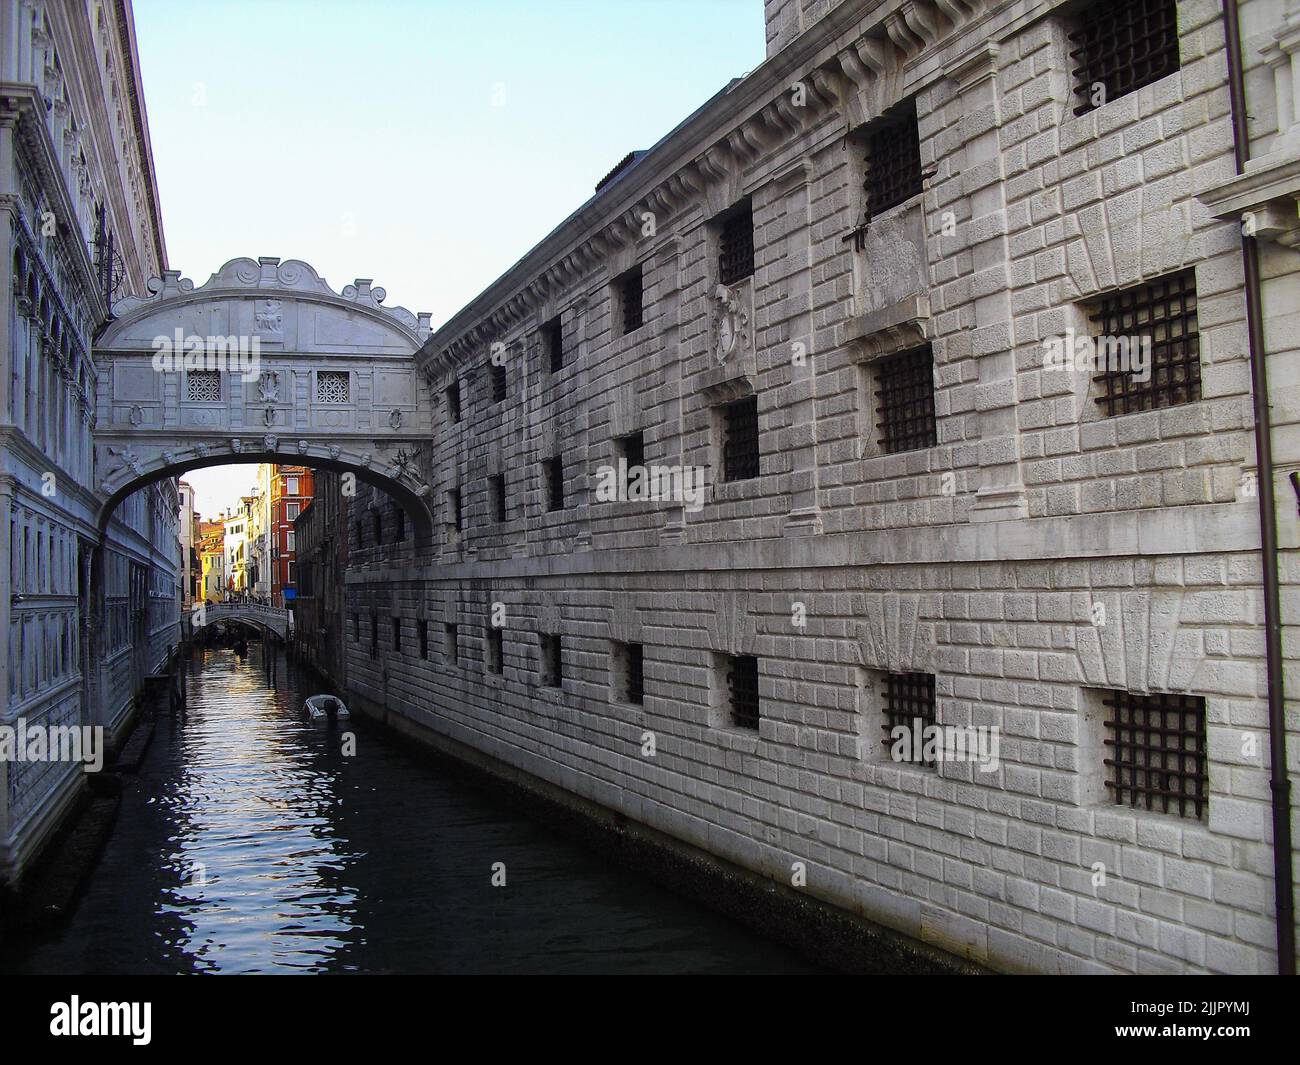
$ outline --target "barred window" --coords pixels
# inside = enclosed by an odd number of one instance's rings
[[[623,336],[629,334],[644,325],[644,293],[642,267],[639,263],[616,279],[615,284],[621,316]]]
[[[454,381],[444,390],[444,394],[449,422],[455,424],[460,423],[462,415],[461,410],[459,381]]]
[[[1105,758],[1106,784],[1116,805],[1141,806],[1200,819],[1208,803],[1208,778],[1205,701],[1202,697],[1172,694],[1137,695],[1121,691],[1104,692],[1103,705],[1109,709],[1105,741],[1112,757]]]
[[[728,656],[727,684],[730,716],[731,723],[738,727],[758,730],[760,717],[759,680],[758,659],[754,656],[742,655]]]
[[[557,373],[562,369],[564,359],[563,334],[561,317],[557,315],[544,324],[541,328],[541,333],[551,373]]]
[[[903,761],[934,767],[935,761],[924,757],[924,737],[925,729],[936,724],[935,679],[934,674],[914,672],[910,673],[888,673],[884,675],[883,712],[882,726],[885,734],[884,745],[892,752],[896,741],[892,731],[899,727],[905,728],[912,741],[897,748],[907,753]]]
[[[498,403],[506,400],[507,386],[507,376],[504,361],[500,363],[490,360],[488,364],[492,403]]]
[[[498,523],[506,521],[507,517],[506,484],[504,475],[494,475],[489,477],[489,493],[492,509],[493,521]]]
[[[866,138],[865,222],[923,192],[917,118],[914,100],[910,100],[875,120],[868,128]]]
[[[613,644],[613,655],[615,668],[616,698],[620,701],[636,705],[643,705],[644,696],[643,645],[636,643],[620,643]]]
[[[753,275],[755,268],[754,231],[751,201],[746,200],[724,216],[719,223],[719,279],[722,284],[730,285]]]
[[[564,509],[564,476],[562,458],[556,457],[545,461],[543,470],[546,488],[548,511],[558,511]]]
[[[186,397],[188,402],[219,402],[221,398],[220,370],[191,370],[186,372]]]
[[[346,371],[317,371],[316,378],[316,401],[322,403],[345,403],[349,401],[350,374]]]
[[[896,453],[931,447],[937,443],[934,397],[933,355],[930,344],[919,348],[897,354],[881,361],[876,372],[876,420],[880,428],[880,448],[886,453]]]
[[[558,635],[548,634],[542,634],[540,638],[541,646],[541,671],[540,682],[542,686],[551,687],[561,687],[563,680],[563,669],[561,639]]]
[[[1195,402],[1201,398],[1201,376],[1195,274],[1191,269],[1104,297],[1090,308],[1099,374],[1093,379],[1101,385],[1102,393],[1095,398],[1107,417]]]
[[[1076,115],[1085,113],[1177,71],[1180,67],[1176,0],[1102,0],[1080,13],[1069,35],[1076,87]]]
[[[448,665],[454,666],[459,664],[459,654],[458,625],[453,623],[445,623],[444,628],[444,653]]]
[[[500,628],[489,625],[486,630],[486,658],[485,667],[488,672],[496,674],[503,674],[503,634]]]
[[[749,396],[725,405],[721,412],[723,479],[727,481],[750,479],[758,476],[760,467],[758,410],[756,396]]]

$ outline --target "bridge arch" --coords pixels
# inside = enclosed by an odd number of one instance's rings
[[[431,538],[432,413],[428,386],[417,369],[414,354],[429,332],[428,315],[383,306],[385,291],[360,278],[336,293],[308,263],[265,257],[230,260],[200,287],[173,270],[151,281],[149,295],[122,299],[93,347],[99,377],[93,433],[101,533],[121,499],[153,482],[207,466],[246,462],[273,462],[349,472],[391,495],[411,517],[418,538]]]

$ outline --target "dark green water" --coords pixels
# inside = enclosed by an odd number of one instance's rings
[[[175,717],[162,716],[140,775],[128,778],[120,814],[91,886],[68,922],[40,941],[10,942],[0,952],[0,971],[48,973],[326,972],[761,973],[818,971],[790,951],[615,866],[483,793],[443,775],[436,766],[361,719],[339,726],[311,725],[300,713],[313,681],[277,662],[277,687],[266,685],[258,643],[243,663],[228,650],[198,650],[190,665],[187,709]],[[505,887],[492,886],[494,864],[505,863]],[[355,735],[355,755],[342,751],[348,731]]]

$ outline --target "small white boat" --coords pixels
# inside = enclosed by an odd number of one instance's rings
[[[325,694],[318,694],[307,699],[304,708],[309,717],[314,721],[325,720],[332,718],[346,718],[350,716],[348,709],[344,703],[337,697]]]

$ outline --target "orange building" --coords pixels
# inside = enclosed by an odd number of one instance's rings
[[[290,601],[296,597],[298,576],[294,521],[314,496],[314,472],[307,466],[273,466],[271,475],[270,532],[272,543],[271,570],[272,575],[271,598],[273,606],[283,606],[287,597]]]

